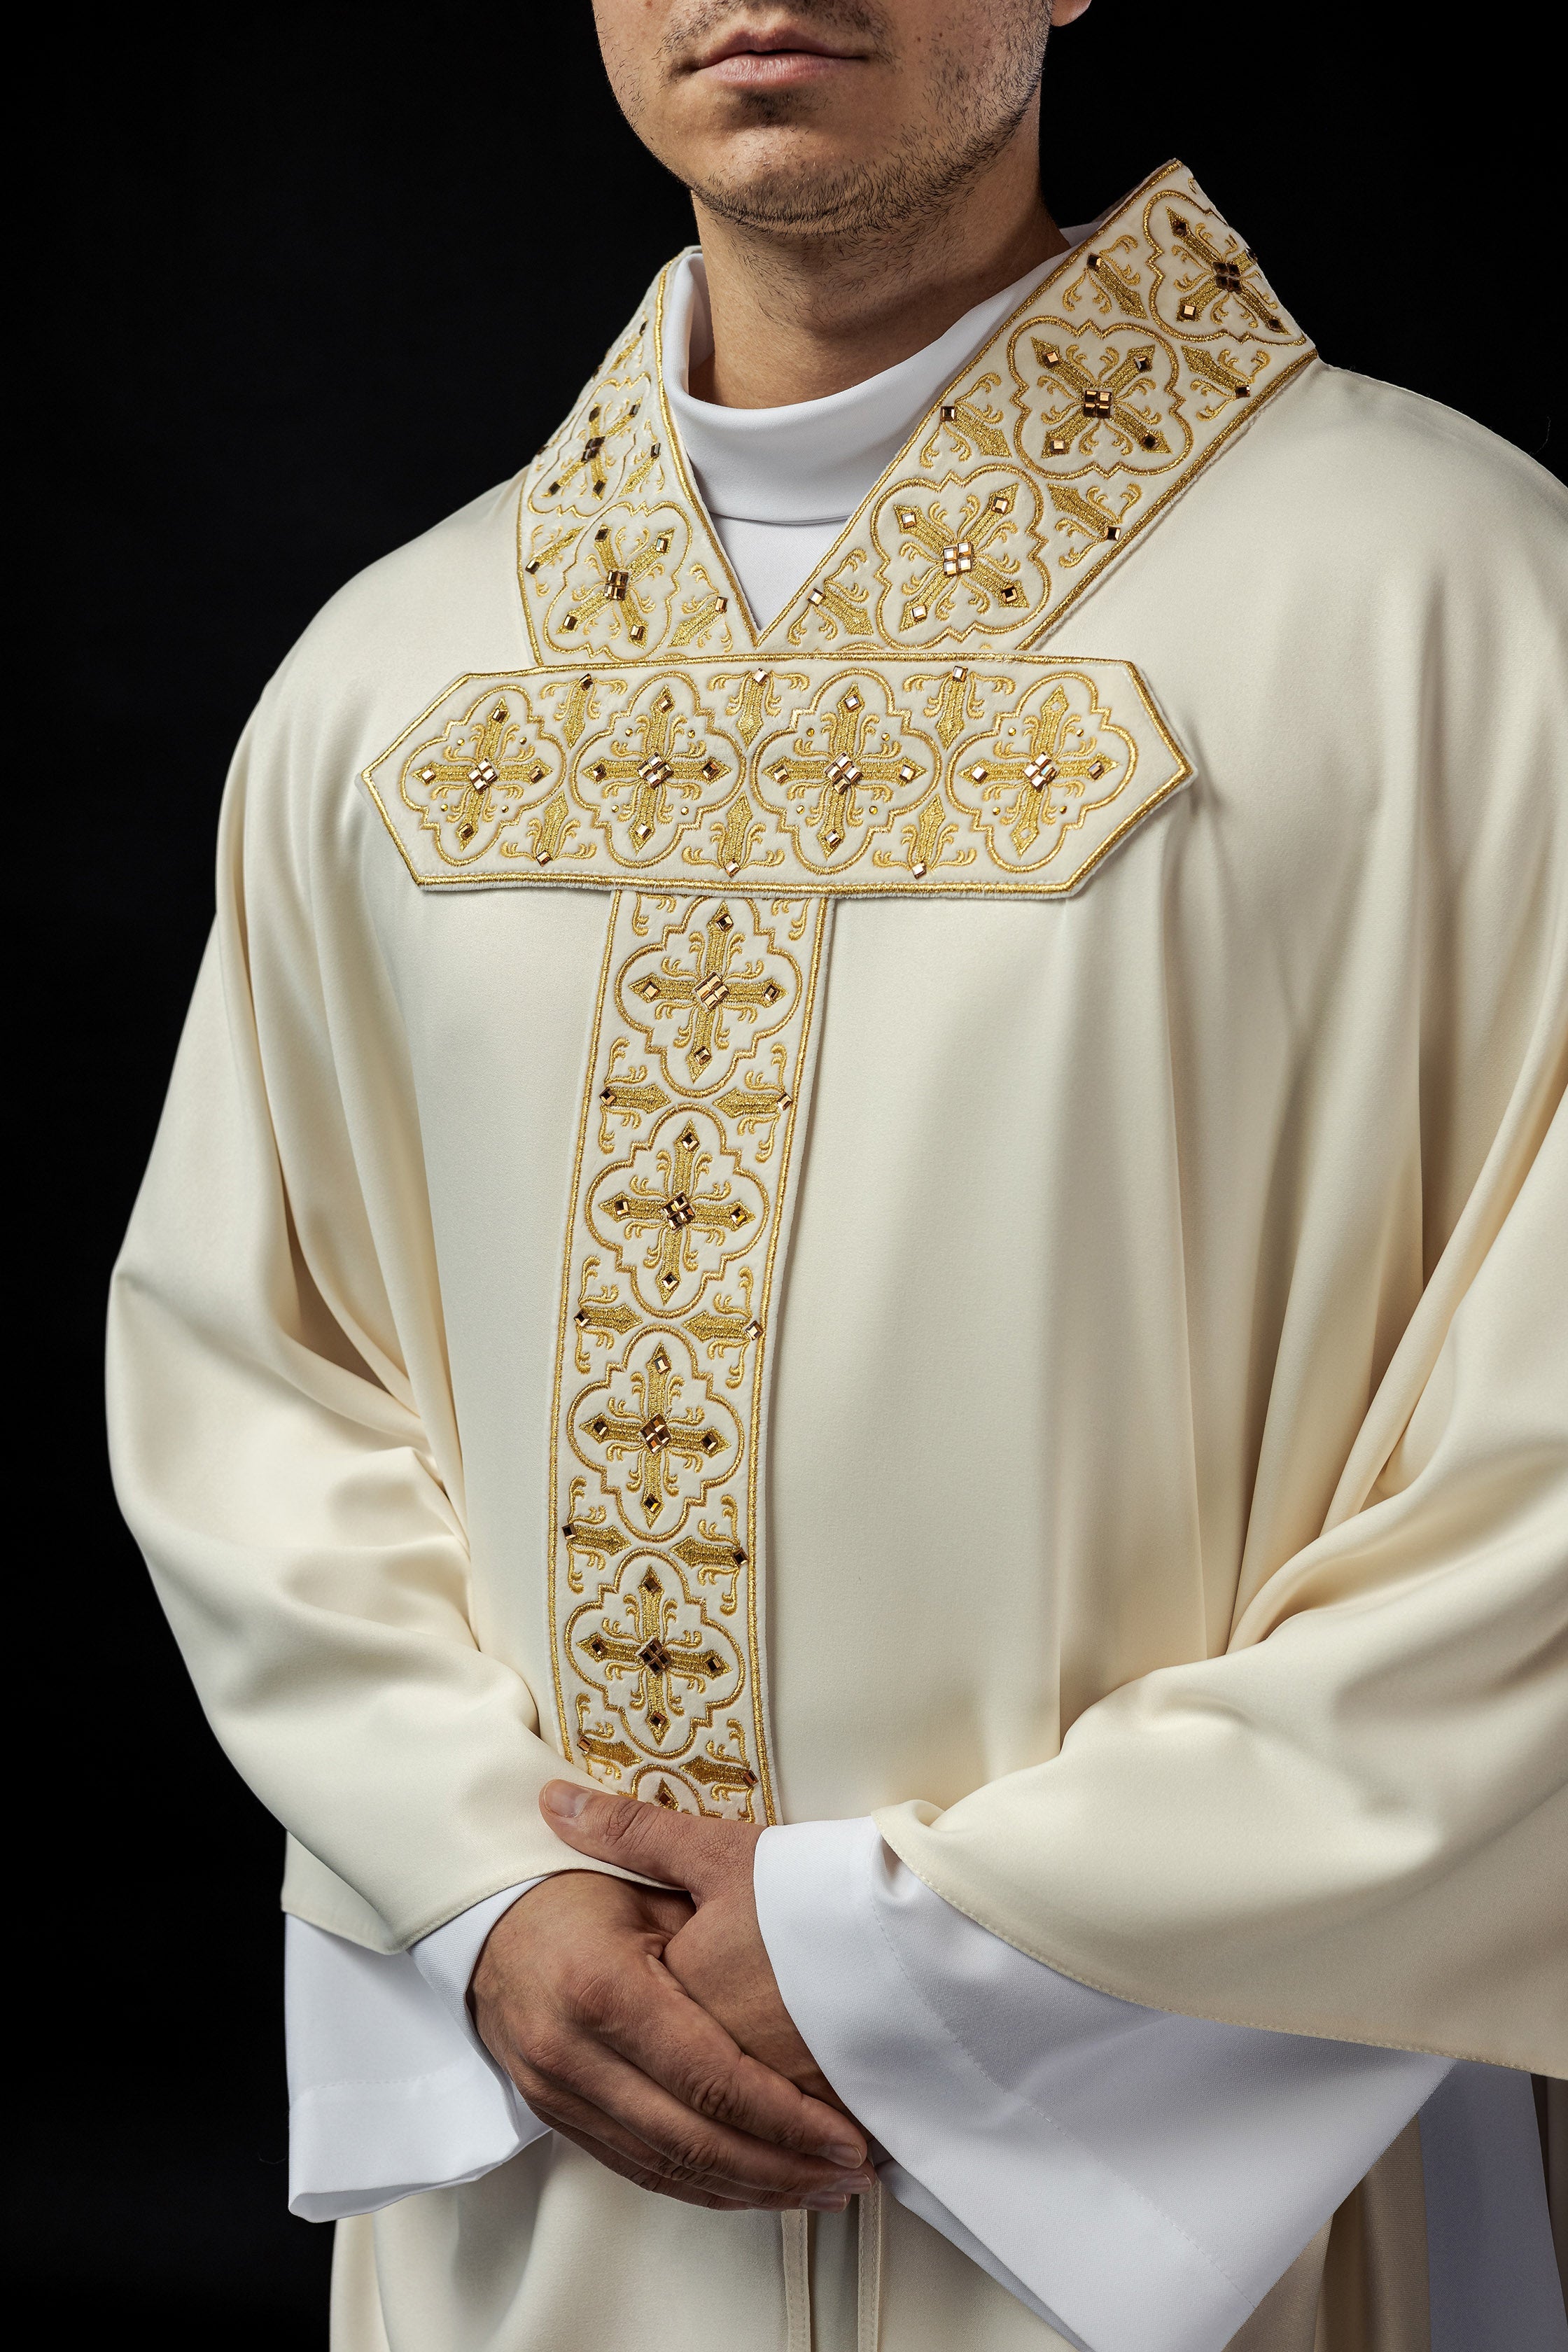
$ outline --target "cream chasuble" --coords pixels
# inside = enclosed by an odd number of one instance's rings
[[[121,1278],[111,1381],[121,1486],[220,1736],[293,1837],[286,1902],[304,1918],[386,1950],[559,1860],[533,1800],[559,1761],[661,1803],[775,1820],[863,1814],[947,1902],[1081,1982],[1185,2014],[1568,2072],[1561,1996],[1564,1402],[1550,1291],[1563,1271],[1550,1125],[1563,1075],[1561,498],[1527,462],[1447,413],[1324,368],[1186,173],[1169,166],[1042,281],[949,388],[785,613],[755,628],[689,479],[662,405],[659,289],[528,475],[345,590],[283,667],[242,748],[226,812],[218,929]],[[663,2206],[562,2153],[530,2153],[491,2181],[416,2202],[514,2243],[523,2194],[536,2249],[484,2343],[588,2340],[587,2279],[681,2256],[717,2282],[683,2341],[773,2341],[778,2238]],[[886,2342],[1043,2343],[1042,2323],[924,2239],[890,2248]]]

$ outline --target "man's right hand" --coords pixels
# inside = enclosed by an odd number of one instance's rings
[[[664,1968],[663,1948],[693,1914],[684,1895],[574,1870],[552,1876],[516,1902],[491,1929],[471,1979],[470,2000],[480,2038],[541,2120],[637,2185],[703,2207],[838,2210],[873,2181],[863,2139],[849,2121],[744,2053]]]

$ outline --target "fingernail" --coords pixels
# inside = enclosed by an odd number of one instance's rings
[[[825,2192],[812,2195],[805,2201],[810,2210],[820,2211],[843,2211],[846,2208],[848,2200],[846,2196]]]
[[[582,1812],[592,1792],[575,1784],[554,1780],[547,1784],[542,1793],[542,1803],[548,1811],[563,1819],[574,1819]]]
[[[853,2144],[843,2140],[824,2145],[817,2152],[828,2160],[848,2168],[858,2168],[864,2163],[864,2150]]]

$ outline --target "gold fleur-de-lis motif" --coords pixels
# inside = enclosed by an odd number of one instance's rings
[[[826,743],[806,750],[805,737],[796,737],[797,751],[772,761],[766,772],[790,799],[808,803],[804,817],[825,856],[832,856],[895,788],[917,782],[921,771],[895,739],[879,751],[870,749],[873,731],[881,724],[856,684],[848,684],[826,715]]]
[[[939,673],[911,676],[907,681],[909,688],[930,685],[936,689],[925,706],[924,715],[934,721],[939,740],[947,749],[964,727],[982,717],[984,707],[967,665],[956,664]]]
[[[1110,508],[1102,493],[1092,484],[1081,489],[1074,483],[1051,481],[1047,486],[1051,503],[1068,530],[1078,534],[1083,542],[1058,558],[1064,569],[1070,569],[1097,543],[1117,541],[1129,509],[1136,503],[1139,494],[1136,485],[1129,484],[1120,512]]]
[[[501,843],[501,856],[518,858],[528,857],[542,869],[565,855],[576,857],[587,853],[568,847],[577,826],[563,791],[558,788],[529,824],[525,845],[521,847],[509,840]]]
[[[618,1782],[626,1768],[637,1766],[642,1760],[637,1749],[619,1735],[613,1721],[591,1725],[587,1717],[591,1703],[586,1694],[578,1693],[575,1701],[577,1718],[576,1743],[590,1771],[596,1766],[605,1776]]]
[[[744,792],[739,792],[726,806],[721,820],[710,829],[716,861],[729,878],[733,880],[751,857],[765,829]],[[761,861],[763,866],[779,864],[784,854],[776,848],[767,853]],[[703,855],[693,851],[690,861],[696,865],[708,862]]]
[[[1285,324],[1257,274],[1255,257],[1249,249],[1237,247],[1227,253],[1204,228],[1173,209],[1167,215],[1172,239],[1199,265],[1196,272],[1177,281],[1176,320],[1183,324],[1196,323],[1210,308],[1226,298],[1237,302],[1259,326],[1271,332],[1282,332]]]
[[[726,1587],[720,1596],[721,1613],[732,1614],[736,1605],[736,1585],[740,1570],[747,1564],[747,1553],[740,1539],[734,1500],[728,1494],[721,1498],[723,1525],[700,1518],[695,1529],[669,1547],[672,1555],[693,1574],[699,1584],[715,1584]]]
[[[766,1162],[772,1154],[777,1120],[790,1106],[791,1097],[780,1081],[785,1058],[783,1047],[775,1044],[772,1055],[773,1075],[772,1079],[749,1072],[739,1085],[716,1097],[714,1108],[731,1120],[741,1134],[766,1132],[755,1150],[759,1165]]]
[[[671,795],[678,803],[684,790],[714,784],[725,772],[725,764],[697,738],[693,722],[679,711],[675,697],[665,686],[643,707],[633,722],[641,735],[637,746],[601,754],[586,764],[585,774],[596,784],[630,788],[617,814],[626,825],[636,851],[643,851],[669,816]]]
[[[1238,369],[1224,351],[1213,351],[1200,345],[1183,343],[1180,348],[1194,379],[1211,387],[1221,396],[1221,402],[1249,396],[1253,382]],[[1260,352],[1254,355],[1259,367],[1267,364],[1266,354]],[[1212,407],[1206,414],[1214,414]]]
[[[612,1045],[608,1068],[597,1097],[601,1110],[599,1132],[601,1149],[608,1152],[614,1146],[616,1121],[622,1129],[640,1128],[645,1118],[655,1115],[668,1105],[670,1097],[657,1083],[650,1081],[646,1065],[633,1069],[620,1067],[621,1055],[628,1050],[628,1041],[619,1037]]]
[[[767,719],[777,716],[780,706],[780,685],[773,671],[759,667],[733,674],[717,673],[711,681],[715,688],[731,685],[735,690],[725,705],[725,717],[733,720],[742,741],[749,748]]]
[[[725,1386],[738,1388],[744,1375],[746,1349],[763,1336],[763,1325],[751,1310],[752,1271],[748,1266],[741,1269],[742,1297],[738,1300],[731,1294],[721,1292],[697,1312],[685,1318],[682,1328],[688,1334],[700,1341],[710,1360],[730,1358]],[[726,1508],[732,1507],[725,1497]]]
[[[584,1262],[578,1304],[572,1321],[576,1334],[575,1360],[579,1370],[588,1371],[592,1360],[584,1349],[595,1346],[612,1345],[637,1325],[640,1316],[620,1301],[617,1289],[608,1286],[595,1286],[593,1278],[599,1272],[600,1259],[592,1256]]]
[[[834,572],[815,582],[805,593],[804,609],[787,629],[788,642],[799,646],[808,633],[817,634],[829,642],[836,640],[841,630],[850,637],[867,635],[869,627],[869,601],[868,589],[845,577],[864,562],[864,549],[852,548]]]
[[[716,1796],[756,1788],[757,1777],[745,1761],[744,1735],[741,1723],[731,1718],[726,1726],[731,1738],[727,1745],[732,1754],[711,1740],[706,1741],[703,1752],[684,1761],[683,1773]]]
[[[1119,263],[1112,250],[1091,248],[1085,252],[1084,260],[1090,288],[1099,299],[1099,308],[1108,312],[1113,305],[1130,318],[1142,318],[1148,315],[1146,306],[1134,280]],[[1131,240],[1123,238],[1119,243],[1131,246]]]
[[[1006,487],[983,496],[971,495],[965,501],[958,530],[952,530],[938,499],[922,508],[911,501],[900,502],[895,517],[906,551],[926,559],[926,566],[905,589],[901,619],[905,628],[950,616],[961,583],[988,609],[993,604],[1021,613],[1026,601],[1016,560],[992,551],[996,540],[1011,536],[1015,490]]]
[[[953,452],[965,463],[976,455],[990,458],[1005,457],[1010,452],[1001,412],[981,403],[981,395],[997,385],[1001,379],[993,373],[979,378],[963,391],[939,404],[937,426],[920,451],[921,464],[933,467],[944,441],[954,446]]]
[[[585,1483],[580,1476],[572,1482],[568,1513],[561,1529],[567,1549],[567,1577],[570,1589],[575,1593],[584,1591],[584,1559],[592,1562],[594,1572],[602,1576],[616,1555],[627,1547],[630,1538],[615,1524],[604,1506],[587,1507],[585,1500]]]
[[[940,863],[958,832],[940,793],[933,793],[921,805],[913,822],[900,828],[899,840],[904,855],[900,862],[886,850],[874,852],[873,863],[884,866],[901,862],[916,880],[922,880]],[[973,863],[976,852],[970,847],[950,862],[958,866]]]
[[[567,748],[575,746],[589,719],[598,716],[601,692],[619,693],[624,686],[621,678],[590,671],[564,681],[546,681],[542,690],[554,695],[557,719]]]
[[[728,595],[705,588],[702,593],[682,604],[682,617],[669,635],[670,649],[678,651],[704,638],[717,619],[727,612],[729,604]],[[701,567],[692,566],[694,572]]]
[[[1118,358],[1114,350],[1106,354],[1098,375],[1090,373],[1079,351],[1047,335],[1032,339],[1036,359],[1042,369],[1041,386],[1053,382],[1068,394],[1069,404],[1045,415],[1045,455],[1054,457],[1088,446],[1103,425],[1124,453],[1135,447],[1151,454],[1167,455],[1171,446],[1159,424],[1127,396],[1153,371],[1155,345],[1139,344]]]

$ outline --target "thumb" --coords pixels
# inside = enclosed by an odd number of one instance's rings
[[[547,1783],[541,1795],[541,1809],[556,1836],[577,1852],[619,1866],[633,1874],[691,1890],[705,1885],[720,1858],[713,1847],[710,1833],[723,1826],[629,1798],[598,1792],[559,1779]]]

